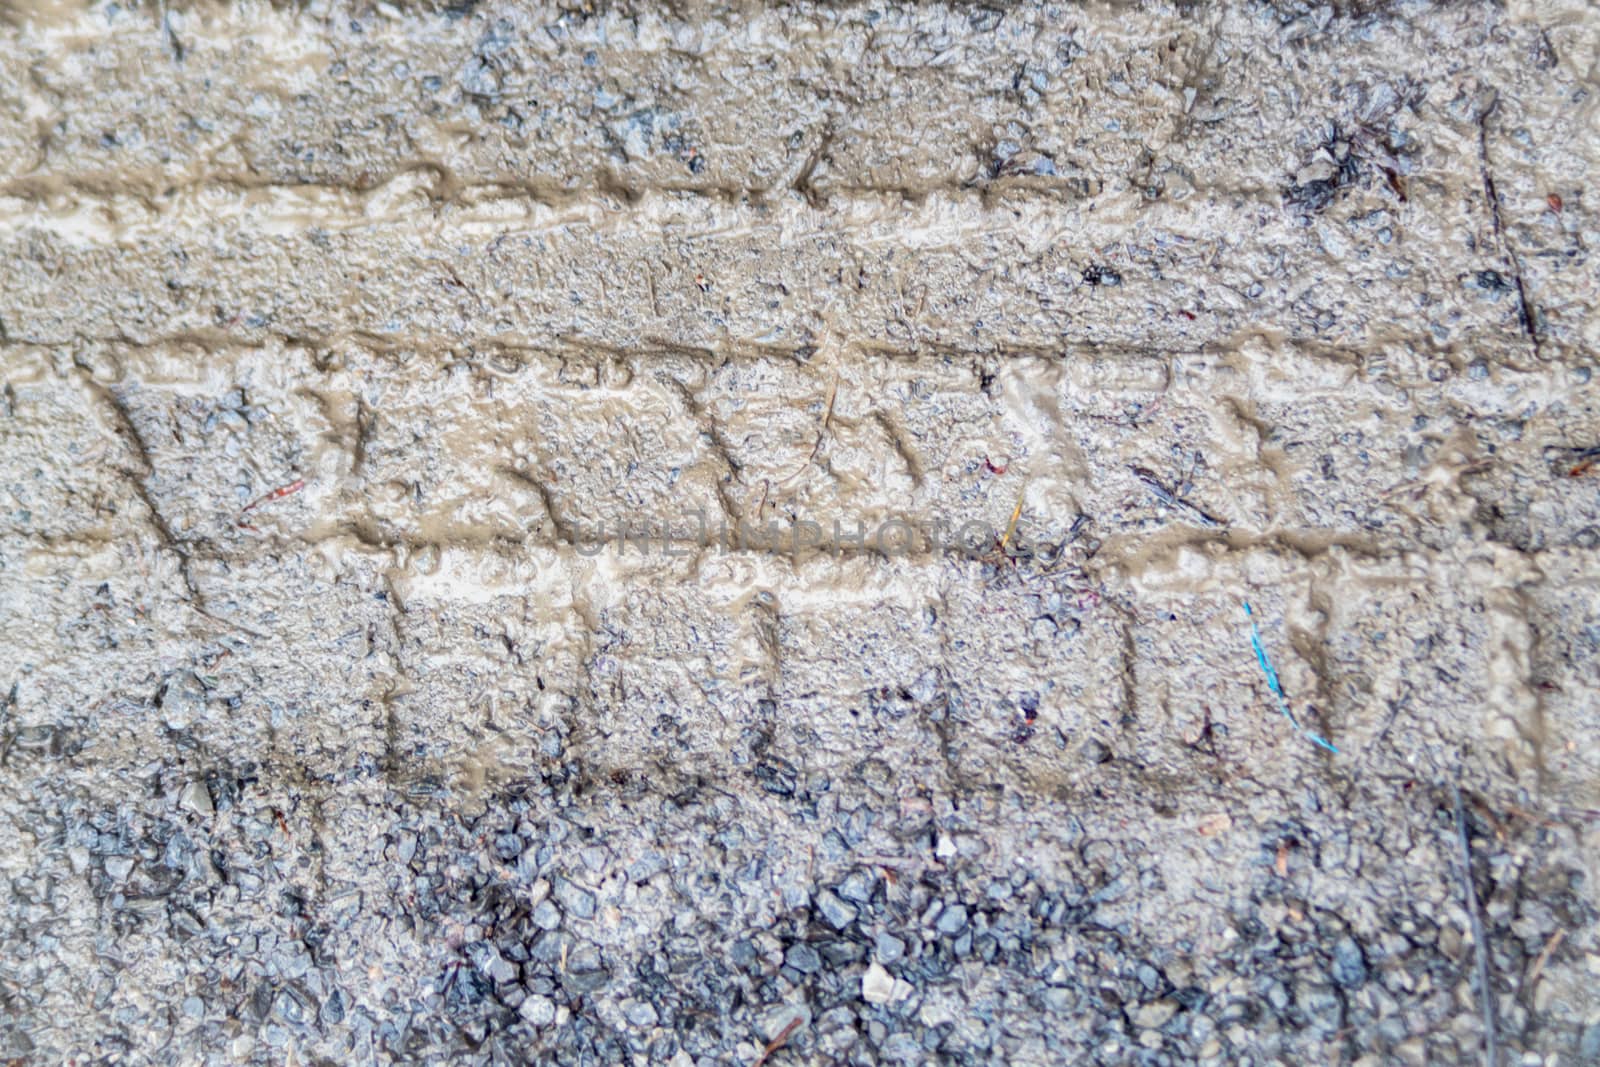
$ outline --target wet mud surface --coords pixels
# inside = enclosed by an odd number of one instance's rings
[[[0,3],[0,1058],[33,1063],[1299,1063],[1599,1063],[1600,420],[1595,397],[1599,22],[1581,2],[1504,4],[977,5],[97,5]]]

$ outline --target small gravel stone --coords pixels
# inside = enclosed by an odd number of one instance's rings
[[[862,871],[855,871],[850,874],[835,888],[838,896],[859,905],[866,905],[870,903],[873,885],[872,879]]]
[[[514,833],[506,833],[498,836],[495,841],[495,853],[502,861],[509,862],[516,859],[521,853],[525,846],[520,836]]]
[[[539,902],[534,908],[531,914],[532,921],[541,929],[548,931],[557,929],[561,922],[561,910],[552,900],[546,899]]]
[[[304,1008],[298,999],[287,992],[283,992],[276,998],[273,1009],[277,1017],[291,1024],[298,1024],[304,1019]]]
[[[1134,1023],[1138,1028],[1149,1030],[1158,1029],[1171,1019],[1180,1006],[1174,1001],[1167,998],[1142,1005],[1135,1016]]]
[[[781,1004],[767,1011],[761,1018],[759,1024],[759,1032],[765,1041],[775,1040],[779,1035],[788,1032],[793,1040],[793,1033],[808,1026],[811,1020],[811,1010],[804,1004]],[[791,1031],[791,1026],[797,1019],[800,1023]]]
[[[846,903],[832,892],[824,890],[817,896],[817,905],[823,916],[836,930],[842,930],[855,920],[858,914],[857,909]]]
[[[603,972],[604,966],[599,947],[589,942],[578,942],[568,955],[568,972],[582,974]]]
[[[524,1000],[517,1011],[523,1019],[535,1026],[542,1027],[548,1026],[554,1022],[556,1017],[556,1006],[550,998],[538,995],[531,995]]]
[[[884,1004],[889,1002],[893,995],[894,983],[893,978],[883,966],[874,961],[867,969],[862,978],[862,996],[865,1001],[874,1004]]]
[[[1345,935],[1334,945],[1331,969],[1331,976],[1338,985],[1345,988],[1353,988],[1363,984],[1367,977],[1367,967],[1361,947],[1352,937]]]
[[[1579,1056],[1584,1062],[1595,1061],[1600,1061],[1600,1020],[1585,1027],[1579,1043]]]
[[[904,956],[906,946],[904,941],[893,935],[886,933],[880,933],[876,939],[875,952],[878,962],[885,964],[892,964],[899,961]]]
[[[865,953],[864,947],[850,940],[834,940],[819,943],[818,950],[830,969],[836,969],[864,958]]]
[[[197,815],[208,816],[214,813],[214,808],[210,793],[203,781],[191,781],[182,790],[179,797],[179,803],[180,807]]]
[[[956,904],[946,908],[939,914],[936,924],[936,928],[939,932],[948,936],[954,936],[959,934],[966,928],[968,921],[968,913],[966,907],[960,904]]]
[[[475,962],[481,971],[492,980],[498,983],[510,983],[517,979],[517,967],[506,959],[491,945],[485,943]]]
[[[790,967],[803,974],[812,974],[821,969],[822,961],[817,951],[805,942],[798,942],[790,947],[785,954],[784,961]]]
[[[593,893],[564,877],[556,877],[552,883],[552,892],[555,900],[565,912],[579,919],[592,919],[597,909]]]
[[[630,881],[637,883],[643,883],[667,868],[666,860],[660,853],[652,851],[639,858],[627,868],[627,875]]]

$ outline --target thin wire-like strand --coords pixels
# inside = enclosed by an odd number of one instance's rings
[[[1250,604],[1247,600],[1242,604],[1250,622],[1251,644],[1261,669],[1265,676],[1269,687],[1277,700],[1280,711],[1297,731],[1319,746],[1335,754],[1339,753],[1338,748],[1315,732],[1307,729],[1299,722],[1292,712],[1276,671],[1267,654]]]

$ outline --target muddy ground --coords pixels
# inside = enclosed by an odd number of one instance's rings
[[[1600,1063],[1600,658],[1600,426],[1593,375],[1600,243],[1600,20],[1582,0],[1481,3],[1001,4],[137,4],[1,2],[0,29],[0,1058],[29,1063],[1255,1063]]]

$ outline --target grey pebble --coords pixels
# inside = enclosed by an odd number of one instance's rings
[[[848,904],[831,891],[823,890],[817,895],[817,905],[823,916],[836,930],[842,930],[857,918],[858,913],[857,909]]]
[[[870,903],[872,894],[873,882],[870,876],[860,871],[854,871],[835,887],[838,896],[859,905],[866,905]]]
[[[968,921],[968,913],[966,907],[960,904],[956,904],[944,909],[939,915],[936,923],[936,927],[940,933],[950,936],[958,935],[966,928]]]
[[[627,868],[627,874],[630,881],[640,883],[647,881],[655,875],[665,870],[667,866],[666,860],[660,853],[652,851],[642,856]]]
[[[556,1015],[556,1006],[550,998],[539,995],[529,995],[519,1006],[518,1013],[524,1020],[535,1026],[542,1027],[548,1026],[554,1022]]]
[[[546,899],[539,902],[534,908],[531,914],[532,922],[541,929],[548,931],[557,929],[561,923],[561,912],[558,906],[550,899]]]
[[[552,883],[553,898],[561,905],[563,910],[579,919],[591,919],[596,911],[596,903],[593,893],[566,878],[557,876]]]
[[[1367,965],[1360,945],[1350,935],[1345,935],[1334,945],[1332,964],[1330,970],[1334,980],[1340,987],[1353,988],[1362,985],[1367,979]]]
[[[821,969],[822,961],[818,952],[808,944],[804,942],[798,942],[790,947],[786,953],[784,959],[786,964],[802,974],[812,974]]]

